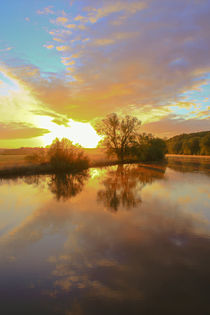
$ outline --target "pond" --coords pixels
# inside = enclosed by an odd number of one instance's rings
[[[208,168],[179,164],[166,166],[154,165],[143,167],[137,164],[92,169],[79,175],[53,176],[36,176],[0,181],[0,302],[1,314],[89,314],[93,315],[118,314],[210,314],[210,305],[209,301],[210,285],[210,173]]]

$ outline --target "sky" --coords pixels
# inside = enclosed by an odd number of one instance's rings
[[[114,112],[120,115],[135,115],[142,121],[142,132],[149,132],[160,137],[170,137],[177,134],[210,130],[210,39],[209,35],[210,23],[210,2],[206,0],[86,0],[0,0],[1,5],[0,16],[0,148],[11,148],[31,146],[44,146],[50,144],[55,137],[67,137],[74,142],[86,147],[95,147],[100,139],[94,129],[94,125],[108,114]]]

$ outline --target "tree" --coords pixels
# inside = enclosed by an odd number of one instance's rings
[[[206,155],[210,155],[210,134],[206,134],[201,140],[200,144],[201,148],[201,154]]]
[[[123,118],[119,118],[116,113],[110,114],[97,125],[96,128],[97,132],[104,137],[102,141],[103,145],[106,147],[108,155],[116,155],[119,160],[123,161],[126,156],[129,155],[129,150],[132,143],[134,141],[139,129],[141,122],[137,118],[128,115]]]
[[[133,156],[136,156],[138,160],[143,161],[157,161],[163,159],[166,151],[166,145],[165,141],[159,138],[155,138],[150,134],[146,134],[145,133],[137,135],[136,139],[132,147],[132,152]]]
[[[182,153],[185,154],[190,154],[195,155],[200,153],[200,147],[199,143],[200,139],[199,137],[192,137],[190,138],[185,140],[182,145]]]
[[[201,131],[203,132],[199,132],[187,134],[183,134],[175,136],[171,138],[166,141],[168,152],[168,153],[173,154],[190,154],[195,155],[199,154],[204,155],[209,155],[210,153],[210,131]]]

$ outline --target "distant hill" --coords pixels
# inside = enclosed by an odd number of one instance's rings
[[[203,132],[199,132],[187,134],[183,134],[175,136],[167,140],[166,139],[167,149],[169,154],[175,154],[196,155],[210,155],[210,131],[205,131]]]

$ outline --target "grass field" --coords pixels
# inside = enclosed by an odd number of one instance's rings
[[[0,169],[9,167],[16,166],[25,165],[29,163],[25,160],[26,155],[0,155]]]
[[[16,166],[24,166],[30,164],[25,159],[27,155],[18,155],[14,154],[8,155],[1,155],[0,153],[0,169],[13,167]],[[91,165],[97,163],[95,162],[107,160],[107,158],[104,152],[100,149],[96,149],[84,149],[85,153],[89,158],[90,162]]]
[[[1,155],[0,153],[0,169],[17,166],[24,166],[29,164],[30,163],[25,160],[26,156],[27,155]],[[189,161],[201,163],[210,163],[210,156],[200,156],[180,155],[166,155],[166,157],[169,161],[172,160],[183,161],[189,162]],[[107,162],[107,158],[104,151],[100,149],[96,148],[94,149],[85,149],[85,153],[89,158],[91,166],[92,165],[97,164],[97,162],[101,162],[103,165],[103,162]]]

